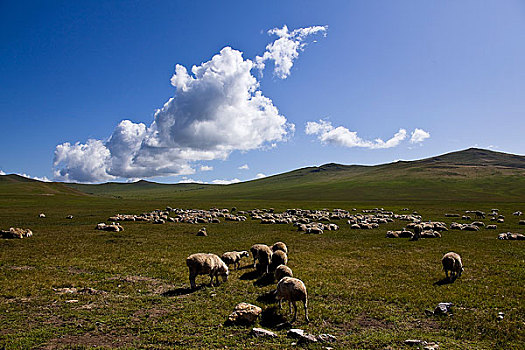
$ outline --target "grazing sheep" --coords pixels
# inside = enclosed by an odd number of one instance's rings
[[[44,218],[47,216],[43,213],[40,213],[39,216],[39,218]]]
[[[69,215],[65,217],[67,218],[65,219],[73,219],[73,215]]]
[[[487,224],[486,229],[490,230],[494,230],[497,229],[497,225],[488,225]]]
[[[239,251],[235,251],[231,252],[227,252],[222,255],[221,258],[228,266],[232,264],[233,264],[235,269],[238,269],[240,266],[240,260],[244,257],[249,257],[249,253],[247,251],[243,251],[237,252]]]
[[[278,250],[273,253],[271,257],[270,270],[270,271],[274,271],[279,265],[286,265],[288,261],[287,255],[284,251]]]
[[[276,269],[274,274],[276,281],[280,281],[283,277],[293,277],[293,274],[292,269],[285,265],[279,265]]]
[[[203,236],[203,237],[207,236],[207,232],[205,227],[201,228],[197,233],[196,236]]]
[[[445,272],[447,278],[451,279],[451,280],[461,276],[461,274],[464,270],[461,259],[460,255],[454,252],[448,252],[443,256],[442,261],[443,269]],[[450,272],[450,278],[449,275],[449,270]]]
[[[271,248],[274,253],[279,250],[280,250],[287,254],[288,252],[288,250],[286,244],[282,242],[275,242]]]
[[[254,261],[254,268],[256,268],[256,261],[258,261],[261,269],[263,271],[268,274],[268,269],[270,264],[272,255],[272,251],[267,245],[263,244],[254,244],[250,249],[250,253],[251,251]]]
[[[229,273],[227,265],[215,254],[197,253],[191,255],[186,259],[186,263],[189,269],[189,278],[192,290],[196,288],[195,278],[199,275],[204,275],[208,274],[211,278],[210,285],[213,285],[213,277],[217,278],[216,279],[216,284],[219,285],[219,275],[221,275],[225,283],[228,278],[228,273]]]
[[[279,282],[277,286],[276,293],[276,297],[279,301],[279,307],[282,308],[282,299],[289,301],[290,313],[292,304],[294,308],[294,314],[292,322],[296,321],[297,312],[297,308],[296,301],[302,301],[304,306],[305,312],[305,321],[309,323],[307,306],[308,302],[307,292],[305,284],[300,280],[296,278],[290,277],[283,277]]]
[[[411,238],[412,241],[416,241],[420,239],[423,231],[423,226],[420,224],[416,224],[418,225],[415,225],[413,229],[414,229],[414,234]]]

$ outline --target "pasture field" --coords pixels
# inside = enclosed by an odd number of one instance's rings
[[[269,329],[281,318],[289,319],[286,306],[280,312],[267,296],[276,285],[256,286],[249,258],[243,260],[244,268],[231,271],[229,281],[216,287],[205,286],[190,293],[185,257],[196,252],[221,253],[232,250],[248,250],[252,244],[284,241],[289,247],[289,264],[296,276],[305,282],[309,293],[310,324],[306,324],[301,304],[295,326],[313,334],[328,333],[338,337],[335,344],[311,344],[308,348],[403,349],[406,338],[440,342],[440,349],[523,349],[525,342],[525,241],[497,241],[497,234],[505,231],[524,232],[512,211],[525,209],[525,203],[495,202],[458,202],[447,200],[361,202],[268,200],[241,201],[155,198],[123,199],[57,193],[53,195],[0,195],[0,228],[7,229],[12,226],[31,228],[34,237],[20,240],[0,240],[0,347],[8,349],[50,348],[148,348],[152,349],[197,348],[297,348],[283,330],[275,332],[280,336],[269,340],[250,336],[251,327],[224,326],[225,320],[238,302],[254,303],[264,309],[264,317],[255,325]],[[114,233],[93,230],[96,224],[117,213],[137,214],[169,206],[176,208],[236,208],[243,210],[274,207],[277,212],[290,208],[321,209],[368,209],[380,207],[399,213],[404,206],[417,211],[427,220],[451,222],[458,219],[444,217],[444,213],[476,209],[487,211],[496,206],[507,219],[496,231],[482,230],[478,232],[448,231],[439,239],[423,239],[417,242],[385,238],[386,230],[403,228],[404,222],[384,224],[373,230],[351,230],[345,221],[335,221],[341,229],[318,235],[303,235],[290,225],[261,225],[259,221],[229,222],[202,225],[167,223],[162,225],[123,222],[124,232]],[[439,259],[449,250],[461,254],[465,268],[463,275],[452,284],[435,285],[444,278]],[[454,302],[453,316],[427,316],[424,309],[432,309],[440,302]],[[209,237],[195,237],[201,226],[207,226]],[[64,288],[73,288],[86,289],[79,293],[64,293]],[[197,284],[209,283],[208,276],[199,276]],[[497,312],[505,312],[504,320],[497,321]],[[39,212],[47,214],[45,219],[38,219]],[[64,218],[70,214],[75,217],[71,220]]]

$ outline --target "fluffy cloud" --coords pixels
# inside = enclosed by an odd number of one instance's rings
[[[380,149],[396,147],[407,137],[407,133],[405,129],[400,129],[393,137],[386,141],[378,138],[373,141],[365,140],[359,137],[356,132],[341,126],[336,127],[332,126],[331,122],[324,120],[319,120],[319,122],[307,122],[305,132],[309,135],[317,135],[318,139],[323,143],[332,144],[347,147],[359,147],[373,149]]]
[[[238,169],[243,170],[249,170],[249,168],[248,164],[245,164],[239,167],[238,168]]]
[[[416,144],[414,143],[420,143],[424,141],[426,139],[430,137],[430,133],[418,128],[417,128],[411,133],[410,143]]]
[[[260,179],[265,177],[268,176],[263,173],[259,173],[256,175],[256,179]]]
[[[195,183],[202,184],[206,182],[199,180],[195,180],[191,178],[186,177],[182,177],[182,179],[177,182],[181,184],[188,183]]]
[[[226,159],[232,151],[245,151],[266,147],[285,140],[293,133],[294,125],[287,122],[269,98],[265,97],[259,89],[259,83],[250,71],[256,66],[251,60],[242,58],[242,52],[226,47],[210,60],[192,68],[190,73],[182,65],[177,65],[171,81],[177,92],[154,115],[154,119],[150,126],[125,120],[120,122],[107,141],[91,139],[84,143],[64,143],[56,146],[54,158],[55,179],[65,181],[96,182],[112,180],[118,178],[142,178],[172,175],[188,175],[194,173],[192,162],[205,160]],[[301,34],[288,33],[298,40],[308,34],[308,30]]]
[[[6,175],[6,173],[4,171],[0,170],[0,175]]]
[[[204,165],[200,167],[200,171],[212,171],[214,169],[213,166],[208,166]]]
[[[274,61],[274,74],[283,80],[288,77],[294,61],[298,56],[300,51],[303,51],[307,44],[305,41],[308,36],[322,33],[326,37],[327,26],[315,26],[296,29],[290,32],[285,24],[282,29],[274,28],[268,31],[269,34],[278,36],[279,38],[272,43],[268,44],[264,53],[263,56],[257,56],[256,59],[257,68],[262,71],[265,67],[265,62],[269,60]]]
[[[212,181],[213,184],[226,185],[241,182],[241,180],[237,178],[236,178],[229,180],[221,179],[217,179]]]

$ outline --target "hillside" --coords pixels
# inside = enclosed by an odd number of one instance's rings
[[[79,191],[63,183],[51,182],[44,182],[28,178],[14,174],[0,175],[0,196],[36,196],[70,195],[75,196],[86,196],[87,194],[81,191]]]
[[[93,185],[79,184],[44,183],[11,175],[7,176],[0,176],[0,194],[6,191],[42,194],[55,192],[75,194],[85,194],[116,198],[189,200],[287,200],[308,201],[312,200],[343,201],[384,201],[451,200],[474,201],[502,201],[525,202],[525,156],[516,155],[475,148],[471,148],[434,157],[412,161],[401,161],[374,166],[344,165],[331,163],[316,167],[308,167],[261,179],[228,185],[190,184],[161,184],[143,180],[133,183],[109,183]]]

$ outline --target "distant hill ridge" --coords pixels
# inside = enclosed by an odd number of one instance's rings
[[[143,180],[132,183],[121,183],[113,182],[101,184],[45,183],[15,175],[0,176],[0,190],[24,183],[27,190],[33,187],[41,187],[37,192],[56,191],[78,195],[83,194],[118,197],[143,198],[204,199],[211,200],[229,198],[233,199],[290,200],[415,200],[432,199],[441,200],[453,198],[468,200],[482,199],[525,201],[525,156],[511,154],[476,148],[468,149],[414,161],[400,161],[377,165],[347,165],[332,163],[299,169],[259,179],[227,185],[197,184],[164,184]]]

